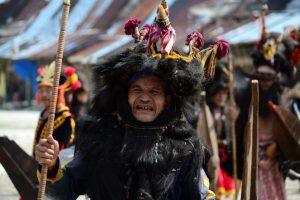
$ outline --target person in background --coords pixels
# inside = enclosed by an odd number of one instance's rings
[[[71,113],[73,114],[75,121],[79,118],[82,117],[87,114],[88,104],[89,99],[87,91],[82,87],[74,91],[72,98],[70,108],[71,106]]]
[[[70,146],[73,144],[75,137],[75,122],[69,107],[66,106],[65,97],[65,92],[67,91],[76,90],[81,87],[81,83],[79,81],[74,68],[70,67],[65,67],[65,76],[62,76],[60,80],[56,110],[54,124],[53,132],[53,136],[59,143],[59,151]],[[50,101],[52,94],[53,81],[54,67],[55,67],[54,62],[49,65],[43,68],[38,68],[38,75],[37,79],[38,83],[38,91],[36,97],[37,104],[43,106],[43,109],[40,115],[36,129],[35,134],[33,147],[38,143],[41,138],[45,138],[47,129],[49,112],[50,112]],[[33,155],[35,154],[35,148],[33,148]]]
[[[285,181],[285,175],[281,169],[281,165],[284,160],[286,155],[283,155],[282,149],[278,145],[280,132],[278,133],[279,130],[274,128],[274,125],[279,124],[270,106],[270,102],[276,105],[281,105],[281,86],[278,77],[282,73],[291,67],[287,57],[285,57],[286,45],[278,33],[267,33],[266,37],[262,38],[258,45],[259,47],[252,55],[253,64],[255,68],[255,74],[250,76],[253,79],[257,79],[259,82],[259,134],[258,136],[259,142],[258,180],[257,195],[259,200],[269,199],[280,200],[286,200]],[[250,104],[251,94],[250,83],[249,87],[244,90],[239,92],[236,96],[238,106],[240,109],[240,113],[236,123],[237,127],[237,138],[239,165],[238,169],[242,169],[243,163],[243,154],[246,142],[245,139],[245,134],[248,134],[246,127],[248,120],[248,109]],[[241,177],[241,171],[239,171],[239,176]]]
[[[222,68],[226,68],[223,64],[219,63],[216,68],[216,72],[214,81],[207,84],[205,88],[207,96],[207,103],[211,112],[213,120],[216,135],[218,146],[219,158],[219,162],[217,182],[217,199],[223,200],[224,199],[234,199],[235,189],[235,181],[233,177],[233,168],[231,134],[230,120],[236,120],[237,114],[236,107],[230,107],[228,99],[228,80]]]

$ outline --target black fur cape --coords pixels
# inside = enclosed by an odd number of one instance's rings
[[[95,120],[84,125],[79,140],[79,150],[90,167],[89,185],[87,193],[93,199],[109,199],[110,194],[104,195],[103,188],[107,188],[110,183],[100,181],[110,179],[114,184],[115,193],[119,193],[120,199],[173,199],[170,188],[174,186],[175,182],[180,182],[181,194],[175,199],[201,199],[198,184],[200,177],[200,171],[204,157],[203,146],[196,136],[195,127],[199,112],[198,97],[201,87],[202,72],[197,61],[187,62],[180,60],[171,60],[155,58],[145,54],[145,43],[141,43],[136,46],[110,58],[96,67],[94,73],[96,85],[91,112]],[[155,74],[167,84],[167,91],[172,97],[172,102],[170,107],[162,112],[153,122],[147,123],[138,122],[132,115],[127,100],[128,81],[133,72],[146,71]],[[118,169],[118,179],[114,172],[108,177],[103,177],[103,173],[107,175],[111,169],[110,165]],[[120,185],[126,189],[120,190],[115,185]],[[177,174],[181,174],[178,179]]]

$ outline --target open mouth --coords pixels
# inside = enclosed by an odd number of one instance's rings
[[[136,108],[138,111],[154,111],[154,108],[151,106],[145,106],[137,105]]]

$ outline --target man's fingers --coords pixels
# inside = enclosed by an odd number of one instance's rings
[[[46,142],[44,143],[45,142],[40,142],[37,146],[36,144],[36,148],[40,149],[42,151],[46,151],[42,149],[45,149],[43,148],[49,149],[53,149],[54,151],[54,145],[50,144]]]
[[[35,153],[36,161],[41,165],[45,165],[52,166],[55,161],[57,158],[57,157],[59,146],[58,142],[54,139],[52,135],[51,135],[46,138],[48,139],[40,139],[39,143],[36,145],[35,149]]]
[[[40,146],[46,146],[47,148],[54,149],[54,144],[50,143],[47,139],[40,139],[40,140],[37,146],[35,147]]]
[[[53,159],[54,157],[54,155],[49,153],[36,151],[37,152],[35,152],[37,157],[47,159]]]
[[[37,158],[37,160],[36,158],[37,162],[41,165],[45,165],[43,164],[50,166],[52,163],[53,162],[52,159]]]
[[[49,149],[53,149],[54,151],[54,145],[49,143],[46,143],[45,146]]]
[[[54,159],[54,154],[53,150],[51,150],[52,152],[50,153],[38,151],[36,149],[35,154],[36,160],[40,165],[44,165],[43,164],[50,166],[53,165]]]
[[[56,146],[58,149],[59,144],[58,143],[53,137],[52,135],[49,135],[47,139],[49,148],[51,145],[51,149],[54,149]]]
[[[48,149],[44,152],[49,154],[51,155],[54,155],[54,149]]]
[[[52,145],[48,146],[36,145],[36,146],[35,150],[41,152],[47,152],[51,154],[54,154],[54,146]]]
[[[47,144],[47,139],[40,139],[39,142],[39,144],[43,145]]]
[[[47,138],[48,143],[54,145],[56,141],[55,140],[52,135],[49,135]]]

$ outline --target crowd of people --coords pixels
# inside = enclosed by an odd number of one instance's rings
[[[235,199],[240,189],[239,180],[243,179],[244,162],[247,140],[251,94],[250,81],[254,79],[259,81],[258,157],[257,196],[259,200],[286,200],[285,180],[289,175],[289,169],[299,172],[297,165],[285,165],[290,157],[283,148],[290,148],[280,143],[286,133],[282,133],[282,129],[276,129],[274,125],[280,123],[275,116],[275,107],[280,106],[300,122],[300,92],[298,83],[299,79],[300,49],[300,29],[294,29],[283,35],[268,32],[264,30],[256,48],[249,55],[253,62],[254,73],[243,73],[245,82],[250,82],[244,89],[229,90],[237,83],[229,80],[230,72],[226,62],[219,62],[214,66],[217,58],[225,57],[228,52],[229,44],[223,40],[218,40],[203,50],[204,38],[198,31],[188,35],[186,44],[189,45],[189,54],[184,54],[173,47],[176,34],[168,18],[169,14],[167,4],[163,0],[158,9],[154,23],[145,25],[139,30],[140,21],[136,19],[128,20],[125,24],[125,33],[132,36],[136,41],[136,45],[106,59],[95,67],[94,92],[92,102],[88,101],[88,92],[82,87],[73,68],[66,67],[65,76],[61,78],[59,89],[53,134],[46,138],[47,122],[50,98],[52,94],[54,63],[39,70],[37,102],[44,105],[37,127],[34,141],[33,154],[39,165],[46,165],[48,169],[46,194],[54,199],[75,199],[80,195],[87,195],[92,199],[142,199],[146,200],[213,199]],[[200,94],[203,89],[206,93],[206,103],[209,109],[205,117],[210,117],[213,125],[209,131],[214,135],[217,152],[213,157],[213,144],[206,144],[202,137],[202,130],[198,128],[198,119],[203,110],[200,104]],[[66,166],[62,166],[58,155],[60,151],[75,144],[74,158]],[[210,166],[216,166],[216,173],[211,173]],[[65,99],[65,95],[71,91],[73,97]],[[295,141],[300,139],[298,131],[294,136]],[[299,143],[294,149],[299,153]],[[234,175],[234,164],[238,169]],[[229,95],[235,96],[230,102]],[[40,166],[37,177],[40,178]],[[237,142],[233,148],[233,140]]]

